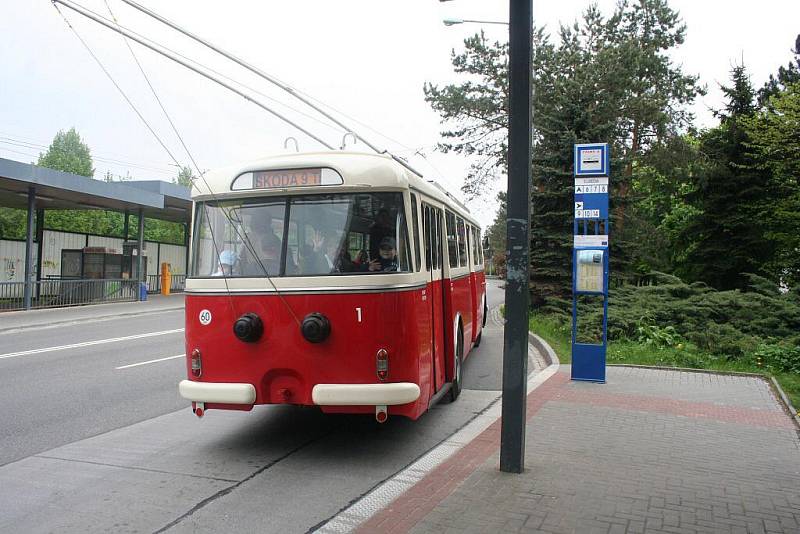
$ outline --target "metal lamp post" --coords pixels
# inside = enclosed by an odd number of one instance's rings
[[[518,473],[524,472],[527,382],[530,242],[530,187],[532,154],[531,135],[532,117],[531,94],[532,59],[532,0],[509,0],[509,22],[471,20],[449,18],[442,21],[447,26],[465,23],[500,24],[509,25],[509,105],[507,233],[507,275],[505,295],[506,317],[504,336],[500,471]]]

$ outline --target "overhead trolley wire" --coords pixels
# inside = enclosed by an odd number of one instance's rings
[[[139,60],[129,42],[128,39],[122,36],[124,42],[147,84],[150,90],[168,122],[190,160],[199,174],[201,172],[197,163],[192,155],[169,114],[163,104]],[[103,0],[112,18],[119,28],[119,23],[110,6],[107,0]]]
[[[179,57],[184,60],[204,69],[213,74],[277,104],[283,107],[335,131],[341,134],[346,132],[329,123],[302,111],[264,93],[253,87],[235,79],[205,64],[191,58],[161,43],[157,43],[138,32],[129,28],[124,28],[130,33],[140,38],[156,44],[165,50]],[[108,4],[107,0],[104,0],[115,24],[120,28],[121,26],[111,10]],[[99,17],[103,17],[96,12],[92,12]],[[130,46],[126,40],[126,44],[130,50]]]
[[[132,102],[125,92],[95,54],[84,39],[80,35],[59,8],[54,0],[53,5],[61,16],[67,25],[106,75],[136,114],[157,140],[162,147],[169,155],[172,160],[179,164],[176,158]]]
[[[292,126],[330,150],[335,149],[331,145],[285,116],[229,84],[211,75],[203,69],[192,65],[180,59],[161,46],[147,39],[135,36],[130,30],[121,26],[115,27],[114,23],[96,13],[68,0],[51,0],[55,4],[61,4],[98,23],[121,34],[158,53],[167,57],[202,76],[226,88]]]
[[[268,281],[294,319],[299,327],[301,323],[294,311],[277,288],[274,283],[269,273],[255,252],[255,249],[246,232],[238,227],[224,208],[221,208],[222,212],[246,248],[252,253],[260,265]],[[157,138],[175,164],[181,167],[180,163],[164,144],[155,132],[149,125],[133,104],[103,65],[85,41],[81,37],[59,9],[55,0],[52,3],[59,13],[78,38],[107,75],[134,110],[142,119],[156,138]],[[176,134],[180,140],[190,159],[195,166],[199,176],[201,178],[213,199],[217,201],[212,189],[206,180],[204,174],[200,169],[188,148],[184,142],[182,137],[169,117],[158,96],[154,88],[147,77],[137,58],[136,62],[139,67],[141,72],[147,81],[155,97],[168,119]],[[209,224],[209,229],[214,247],[218,257],[220,257],[220,252],[210,220],[207,216],[207,205],[206,208],[206,218]],[[223,278],[231,307],[232,311],[236,311],[233,301],[228,283],[228,277],[223,274]],[[204,192],[196,185],[196,180],[192,180],[192,184],[200,193]],[[77,11],[80,13],[80,11],[69,5],[63,2],[57,2],[62,3],[68,7]],[[156,49],[134,39],[136,41],[147,46],[156,51]],[[123,35],[123,38],[127,37],[123,31],[117,31]],[[96,20],[96,21],[113,29],[106,24]],[[123,28],[117,23],[118,28]],[[201,74],[202,72],[192,69]],[[131,49],[131,53],[136,57]],[[101,18],[98,14],[94,14]],[[90,16],[89,18],[95,18]]]
[[[377,153],[387,152],[379,149],[362,137],[357,135],[347,126],[324,110],[314,104],[295,88],[236,56],[216,46],[202,38],[182,28],[175,23],[165,18],[151,10],[131,0],[121,0],[126,4],[155,19],[223,56],[278,87],[282,89],[348,132],[360,138],[366,145]]]
[[[212,197],[216,200],[214,193],[205,178],[205,174],[201,169],[168,112],[137,56],[126,37],[122,34],[122,39],[130,52],[155,99],[161,109],[189,159],[193,164],[198,176],[202,180]],[[253,254],[272,287],[284,303],[299,326],[300,321],[278,290],[264,264],[255,252],[255,248],[246,231],[238,227],[224,208],[220,208],[228,221],[244,244],[246,249]],[[208,213],[207,205],[204,214],[208,223],[208,227],[217,257],[221,256]],[[225,288],[231,304],[231,309],[235,310],[228,283],[228,277],[223,274],[223,279],[225,283]],[[109,13],[115,24],[119,27],[119,23],[107,0],[104,0]],[[193,179],[192,184],[200,194],[202,192]]]

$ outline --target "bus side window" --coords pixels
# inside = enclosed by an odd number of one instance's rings
[[[440,210],[432,208],[433,219],[434,239],[432,244],[433,248],[433,255],[434,259],[433,262],[435,270],[443,267],[442,248],[442,215]]]
[[[472,227],[472,246],[473,264],[477,267],[480,263],[479,251],[479,243],[478,230],[476,227]]]
[[[464,221],[461,217],[457,217],[457,228],[458,246],[459,266],[468,266],[467,259],[467,248],[466,233],[465,228]]]
[[[411,196],[411,206],[412,216],[413,232],[414,246],[413,246],[415,258],[415,270],[420,272],[421,266],[421,255],[419,229],[418,221],[417,200],[416,195],[412,193]]]
[[[425,243],[425,250],[426,270],[430,271],[432,268],[431,243],[432,239],[431,228],[431,211],[429,206],[423,204],[423,235]]]
[[[456,220],[455,216],[452,212],[448,211],[446,213],[446,227],[447,243],[449,262],[449,267],[458,267],[457,237],[456,234]]]
[[[441,210],[437,210],[437,243],[436,247],[437,261],[437,268],[444,268],[444,244],[443,240],[444,224],[444,215]]]
[[[471,264],[470,260],[470,256],[472,253],[472,227],[468,224],[466,224],[466,252],[467,250],[466,265],[469,267]]]

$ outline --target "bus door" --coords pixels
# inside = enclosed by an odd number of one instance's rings
[[[423,203],[423,231],[425,238],[425,245],[426,265],[429,269],[429,277],[432,335],[431,343],[433,351],[433,382],[435,391],[439,391],[446,381],[445,368],[445,317],[443,280],[442,227],[442,216],[441,211]]]
[[[479,302],[480,298],[480,289],[478,286],[478,279],[476,267],[477,261],[475,230],[471,225],[467,225],[466,229],[467,245],[467,253],[468,251],[467,261],[470,271],[470,287],[471,299],[472,321],[472,330],[471,341],[475,341],[479,332],[480,324],[480,315],[482,312],[482,302]]]

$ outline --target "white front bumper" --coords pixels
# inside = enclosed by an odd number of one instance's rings
[[[314,386],[312,392],[313,403],[319,405],[398,405],[416,401],[420,395],[419,385],[412,383],[386,383],[384,384],[319,384]]]
[[[256,392],[255,388],[252,384],[242,383],[208,383],[186,380],[182,380],[179,384],[179,392],[184,398],[194,402],[234,404],[254,404],[256,397]]]

